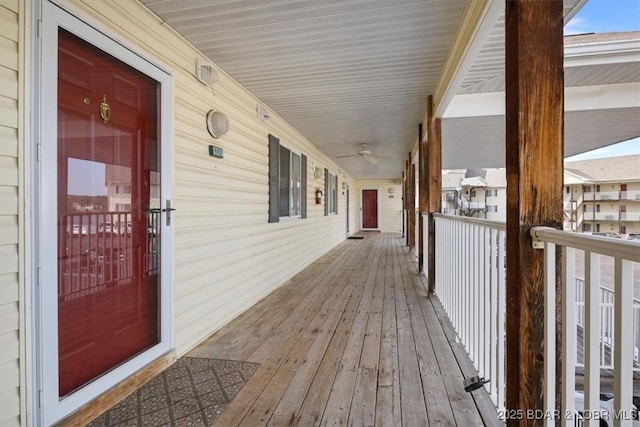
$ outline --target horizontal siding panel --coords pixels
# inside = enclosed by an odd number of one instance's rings
[[[189,326],[198,321],[200,317],[210,316],[207,306],[224,318],[232,318],[252,305],[267,293],[278,287],[304,268],[309,262],[313,261],[312,256],[305,259],[295,259],[302,252],[308,253],[308,244],[301,244],[297,245],[284,244],[278,250],[278,261],[273,262],[275,257],[272,250],[262,251],[258,254],[250,253],[246,254],[253,267],[245,269],[244,273],[235,272],[231,270],[216,270],[207,274],[197,274],[193,279],[194,286],[181,293],[177,297],[193,303],[193,311],[185,314],[178,324],[178,328]],[[268,287],[255,287],[255,283],[273,283]],[[206,305],[196,303],[204,298],[210,299]],[[221,258],[216,265],[224,265],[228,258]],[[244,250],[240,249],[234,252],[241,256],[245,256]],[[330,249],[331,245],[327,245],[323,253]],[[239,260],[240,265],[247,265]],[[207,289],[207,294],[201,291]],[[195,284],[200,280],[202,284]]]
[[[21,398],[20,391],[21,375],[20,366],[26,364],[26,360],[20,361],[20,286],[19,277],[25,273],[19,271],[19,241],[20,237],[18,216],[19,210],[19,144],[18,131],[19,117],[18,100],[20,93],[20,78],[18,72],[21,38],[19,8],[24,7],[25,1],[20,7],[19,0],[1,0],[0,5],[0,198],[0,426],[17,426],[21,424]]]
[[[8,332],[14,331],[18,331],[19,327],[19,311],[18,304],[14,303],[0,305],[0,334],[4,334]]]
[[[1,7],[5,8],[12,12],[17,13],[19,12],[19,0],[2,0],[0,3]]]
[[[0,186],[0,215],[18,215],[18,191],[17,187],[7,186]]]
[[[18,245],[4,245],[0,247],[0,260],[3,260],[0,264],[0,275],[3,275],[12,273],[16,273],[19,271],[18,266]]]
[[[14,41],[1,36],[0,37],[0,66],[2,66],[14,70],[18,70],[18,58],[19,50],[18,43]]]
[[[0,246],[5,245],[14,244],[18,244],[19,229],[18,222],[18,217],[11,215],[0,215],[0,230],[3,230],[0,234]]]
[[[4,67],[0,67],[0,80],[2,83],[0,86],[0,95],[12,99],[18,99],[18,75],[17,71]]]
[[[18,167],[18,158],[12,157],[0,156],[0,186],[18,186],[18,174],[19,176]]]
[[[17,302],[19,297],[19,288],[18,273],[10,273],[8,274],[0,275],[0,304],[6,304],[10,303]]]
[[[251,168],[251,163],[247,163],[236,157],[230,156],[225,153],[225,159],[218,159],[208,156],[207,147],[204,147],[203,152],[200,157],[189,155],[183,155],[182,150],[177,150],[176,155],[176,172],[182,172],[189,170],[196,172],[201,176],[210,176],[213,172],[217,177],[231,177],[246,185],[254,184],[259,185],[263,182],[267,184],[266,166],[255,164]]]
[[[18,15],[16,11],[9,10],[9,9],[2,6],[0,8],[0,28],[2,28],[2,36],[14,41],[18,42],[19,28]]]
[[[17,100],[8,98],[6,97],[0,96],[0,126],[4,126],[16,128],[18,127],[18,107]]]
[[[0,425],[4,427],[13,426],[19,426],[20,404],[19,388],[14,388],[0,395]]]
[[[19,337],[17,331],[14,331],[3,334],[0,334],[0,365],[2,365],[18,359],[19,357]]]
[[[0,156],[14,157],[18,157],[18,133],[16,128],[4,127],[6,126],[0,126]]]
[[[0,381],[0,394],[3,394],[7,392],[15,389],[19,387],[19,365],[18,360],[13,360],[0,366],[0,377],[3,381]]]

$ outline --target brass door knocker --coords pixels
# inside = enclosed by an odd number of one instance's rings
[[[106,99],[106,95],[103,95],[102,101],[100,104],[100,115],[104,122],[105,123],[107,123],[110,119],[110,107]]]

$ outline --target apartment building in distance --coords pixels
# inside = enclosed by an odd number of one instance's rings
[[[624,156],[569,162],[565,162],[564,187],[564,229],[577,232],[610,232],[625,236],[632,233],[640,233],[640,154],[636,155]]]
[[[623,237],[633,233],[640,233],[640,154],[579,161],[565,162],[564,185],[564,229],[568,231],[581,232],[603,232],[616,233]],[[443,171],[442,201],[443,213],[479,218],[502,222],[506,221],[506,171],[503,167],[493,169],[460,169]]]
[[[443,213],[447,214],[473,217],[502,222],[506,222],[506,176],[504,168],[495,168],[491,169],[464,169],[443,171],[442,178],[442,199]]]

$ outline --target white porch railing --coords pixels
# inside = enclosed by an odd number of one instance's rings
[[[592,217],[596,220],[600,220],[617,221],[619,218],[619,212],[615,211],[604,211],[600,212],[595,212],[594,216]]]
[[[619,191],[609,191],[607,192],[596,192],[595,195],[595,199],[598,200],[617,200],[621,197]]]
[[[625,200],[640,200],[640,191],[621,191],[620,198],[620,199]]]
[[[614,317],[615,295],[613,290],[604,286],[600,286],[600,345],[600,364],[601,368],[613,369],[613,354],[611,351],[613,341],[614,329]],[[633,332],[634,354],[634,371],[640,370],[640,300],[634,297],[633,304]],[[576,297],[577,315],[576,319],[578,327],[578,331],[584,335],[585,321],[585,280],[576,276]],[[577,366],[584,366],[584,356],[579,352],[578,355]]]
[[[497,408],[504,409],[505,395],[505,370],[504,366],[505,334],[504,324],[505,312],[505,224],[473,218],[435,214],[436,254],[436,293],[480,376],[491,380],[485,386]],[[565,345],[574,374],[576,365],[597,372],[595,381],[599,381],[600,369],[615,369],[616,354],[621,354],[616,345],[620,340],[616,339],[614,290],[600,285],[607,281],[589,272],[600,268],[600,260],[585,254],[590,261],[582,278],[575,274],[576,249],[571,249],[567,256],[573,261],[567,263],[572,274],[566,276],[567,283],[575,283],[565,299],[575,301],[571,305],[574,328],[566,328],[566,333],[573,336],[571,344]],[[627,288],[632,289],[632,277],[622,274],[618,264],[626,266],[628,262],[638,262],[640,251],[637,244],[624,241],[553,230],[565,239],[577,239],[573,247],[588,254],[597,253],[614,257],[615,261],[606,263],[603,267],[614,282],[623,277]],[[632,370],[639,370],[640,328],[640,300],[633,299],[633,293],[625,298],[632,303],[632,317],[626,316],[628,332],[623,330],[628,346],[632,347],[631,356]],[[596,311],[601,322],[595,327],[591,318]],[[584,291],[593,289],[585,284],[594,282],[595,296]],[[576,339],[580,335],[585,343],[579,346]],[[571,399],[575,399],[573,387],[569,393]],[[589,355],[594,362],[585,363]],[[609,263],[612,271],[615,265],[615,274],[609,272]],[[620,247],[625,251],[620,259]],[[631,257],[631,247],[637,252]],[[601,408],[596,404],[593,408],[597,411]],[[593,359],[593,351],[599,356]],[[635,267],[640,271],[640,263]]]
[[[505,224],[496,222],[465,217],[457,217],[435,214],[436,264],[435,291],[480,376],[491,380],[485,386],[497,408],[504,409],[505,393],[504,346],[505,328]]]
[[[631,426],[633,415],[632,409],[634,362],[635,353],[634,342],[635,321],[634,317],[633,278],[634,263],[640,263],[640,244],[614,239],[570,233],[545,227],[537,227],[532,230],[535,245],[545,247],[545,313],[544,338],[545,342],[544,405],[545,413],[555,413],[556,403],[556,246],[562,249],[562,303],[561,316],[563,325],[573,325],[579,322],[580,307],[576,302],[576,250],[584,251],[584,330],[584,412],[590,414],[602,414],[599,398],[600,392],[601,356],[605,345],[609,340],[613,372],[614,394],[613,414],[605,414],[617,426]],[[563,326],[561,344],[562,375],[561,403],[561,425],[575,425],[575,370],[577,363],[577,328]],[[610,337],[602,336],[610,314],[605,315],[608,303],[602,301],[601,288],[601,255],[611,256],[614,261],[613,276],[614,280],[613,323]],[[600,422],[595,419],[585,419],[585,425],[594,426]],[[556,425],[553,419],[548,419],[546,425]]]

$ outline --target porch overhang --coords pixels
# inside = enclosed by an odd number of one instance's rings
[[[354,154],[362,143],[383,160],[374,166],[356,156],[335,160],[355,180],[401,178],[407,151],[417,152],[416,127],[425,122],[427,95],[434,95],[434,117],[442,117],[442,167],[495,167],[504,165],[504,2],[499,1],[395,2],[357,2],[347,5],[324,1],[283,5],[272,2],[214,5],[204,1],[163,1],[141,0],[154,13],[202,51],[216,65],[250,90],[272,112],[281,116],[322,151],[332,158]],[[587,36],[565,37],[565,82],[567,87],[565,155],[580,153],[640,135],[640,126],[636,123],[640,108],[638,64],[640,33],[630,36],[597,37]],[[563,19],[566,24],[587,1],[583,0],[564,0]],[[426,140],[428,127],[424,125],[422,139]]]

